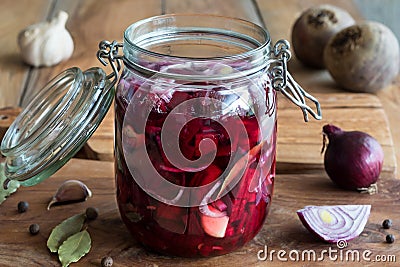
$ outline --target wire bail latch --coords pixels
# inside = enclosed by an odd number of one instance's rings
[[[99,49],[97,52],[97,57],[100,62],[106,67],[109,63],[114,71],[108,75],[107,79],[111,81],[113,87],[116,83],[119,77],[119,72],[121,68],[122,64],[121,64],[123,56],[119,54],[119,48],[123,48],[123,44],[116,41],[111,42],[106,40],[104,40],[99,43]]]
[[[317,120],[321,120],[322,118],[321,109],[320,104],[317,99],[305,91],[293,78],[287,69],[287,62],[291,59],[290,45],[287,40],[280,40],[276,42],[276,43],[272,51],[271,50],[272,55],[270,55],[270,63],[272,66],[271,72],[272,78],[272,85],[275,90],[280,92],[301,109],[303,113],[304,121],[308,122],[308,113]],[[306,104],[306,98],[315,104],[316,108],[316,111]]]

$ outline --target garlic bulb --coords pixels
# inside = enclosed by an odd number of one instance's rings
[[[59,11],[57,15],[49,22],[43,22],[32,25],[21,31],[18,36],[18,44],[20,48],[23,60],[28,64],[36,67],[43,66],[50,66],[55,65],[71,57],[74,48],[74,44],[71,35],[65,27],[68,18],[68,14],[63,11]]]

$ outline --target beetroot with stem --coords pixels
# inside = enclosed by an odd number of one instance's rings
[[[334,125],[328,124],[323,126],[324,142],[322,152],[324,151],[326,138],[328,138],[329,142],[326,148],[324,159],[324,164],[326,172],[333,182],[344,189],[365,191],[373,194],[377,190],[376,183],[382,169],[384,155],[382,147],[375,138],[364,132],[358,131],[345,131]]]
[[[331,37],[341,30],[354,24],[355,22],[351,15],[346,11],[338,7],[330,5],[321,5],[319,6],[313,7],[304,11],[296,21],[292,29],[292,44],[297,58],[303,63],[308,66],[316,68],[324,68],[323,53],[325,46]]]

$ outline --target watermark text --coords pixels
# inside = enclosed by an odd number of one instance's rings
[[[273,249],[269,249],[267,245],[262,249],[257,252],[257,256],[258,260],[263,261],[280,261],[284,262],[288,261],[299,262],[321,262],[326,260],[335,262],[339,261],[344,262],[396,262],[396,255],[373,255],[372,251],[368,249],[364,250],[346,249],[348,243],[344,240],[339,240],[336,244],[336,248],[328,247],[330,248],[317,251],[312,249],[300,250],[286,250],[282,249],[278,250]]]

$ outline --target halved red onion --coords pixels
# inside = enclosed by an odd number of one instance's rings
[[[201,204],[203,204],[199,206],[199,211],[204,215],[211,217],[217,218],[221,217],[226,216],[226,212],[224,211],[219,210],[215,208],[213,208],[211,204],[208,204],[208,202],[210,202],[211,197],[217,189],[221,184],[221,182],[219,181],[215,183],[215,184],[210,191],[206,194],[202,200]]]
[[[232,182],[236,180],[237,176],[242,173],[243,173],[243,169],[252,164],[256,159],[256,157],[264,144],[264,142],[262,142],[257,145],[256,145],[251,149],[243,156],[238,160],[232,168],[229,173],[226,177],[216,198],[217,199],[221,198],[223,193],[227,193],[225,191]]]
[[[370,213],[371,205],[339,205],[335,206],[308,206],[296,212],[303,224],[308,230],[316,235],[323,240],[334,244],[340,240],[348,241],[355,238],[361,234],[368,220]]]
[[[199,206],[201,225],[205,233],[211,236],[218,238],[223,238],[225,235],[227,227],[229,221],[229,217],[227,215],[226,211],[222,211],[212,206],[212,204],[207,204],[216,190],[221,185],[221,181],[217,181],[213,187],[204,197],[202,201],[202,205]],[[227,205],[221,201],[222,203],[219,204],[220,208]]]
[[[212,206],[218,210],[222,212],[226,211],[228,207],[227,204],[226,204],[220,199],[212,203]]]

